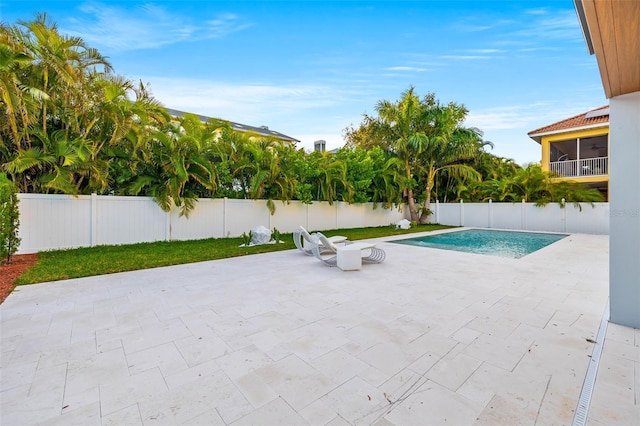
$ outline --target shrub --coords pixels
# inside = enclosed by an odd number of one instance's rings
[[[18,199],[16,193],[16,186],[7,177],[5,173],[0,173],[0,259],[6,259],[7,262],[10,261],[12,255],[17,251],[20,241],[18,234],[19,220]]]

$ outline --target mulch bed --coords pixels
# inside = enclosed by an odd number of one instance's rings
[[[24,255],[14,255],[9,263],[4,263],[0,264],[0,304],[4,301],[14,288],[13,281],[19,277],[23,272],[35,264],[37,260],[37,254],[28,254]]]

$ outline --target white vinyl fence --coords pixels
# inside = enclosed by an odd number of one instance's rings
[[[557,203],[551,203],[543,207],[536,207],[534,203],[462,203],[436,203],[431,207],[434,211],[433,222],[448,225],[473,227],[566,233],[609,234],[609,220],[610,216],[609,203],[580,203],[579,208],[572,203],[566,203],[563,208]]]
[[[275,215],[270,214],[264,200],[200,199],[188,218],[180,217],[177,208],[168,213],[162,211],[150,197],[97,196],[79,196],[31,194],[18,194],[20,214],[19,234],[21,240],[18,255],[54,249],[159,241],[182,240],[239,236],[253,228],[262,225],[288,234],[301,224],[310,230],[324,230],[388,225],[408,217],[408,210],[374,208],[371,203],[359,204],[315,202],[309,206],[293,200],[289,205],[277,201]],[[573,233],[609,234],[609,203],[582,204],[580,209],[569,203],[562,209],[556,202],[540,208],[531,203],[436,203],[432,207],[434,211],[433,222],[448,225],[487,228]]]
[[[142,242],[197,239],[239,236],[253,228],[261,225],[287,233],[302,225],[311,230],[382,226],[397,222],[405,217],[404,212],[394,209],[373,208],[373,203],[358,204],[315,202],[309,206],[293,200],[289,205],[277,201],[275,215],[270,214],[264,200],[210,199],[200,199],[188,218],[180,217],[177,208],[168,213],[162,211],[150,197],[108,196],[89,195],[76,197],[65,195],[18,194],[20,215],[19,235],[22,240],[17,254],[24,254],[53,249],[136,243]]]

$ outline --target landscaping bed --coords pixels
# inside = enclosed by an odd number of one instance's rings
[[[12,256],[11,262],[0,264],[0,303],[2,303],[15,287],[14,282],[22,273],[37,263],[37,254],[27,254],[25,255],[16,255]]]

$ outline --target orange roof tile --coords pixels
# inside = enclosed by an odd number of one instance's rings
[[[588,126],[600,124],[605,124],[609,122],[609,114],[608,112],[609,104],[595,109],[563,120],[537,129],[529,132],[528,135],[531,136],[542,133],[559,132],[563,130],[568,130]]]

